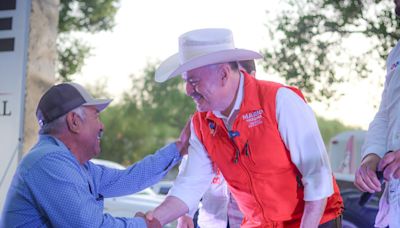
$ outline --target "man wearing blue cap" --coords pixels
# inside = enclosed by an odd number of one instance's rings
[[[41,97],[36,113],[40,127],[39,141],[22,160],[18,167],[8,192],[0,223],[0,227],[161,227],[157,220],[151,221],[146,220],[143,215],[138,214],[138,217],[128,218],[113,217],[109,214],[103,214],[104,198],[120,196],[137,192],[159,181],[181,158],[183,154],[187,153],[188,140],[190,133],[187,125],[183,130],[179,140],[166,146],[153,155],[147,157],[124,170],[113,169],[97,165],[88,160],[100,154],[100,142],[104,126],[99,118],[99,113],[107,107],[112,100],[106,99],[94,99],[81,85],[74,83],[63,83],[52,87]]]

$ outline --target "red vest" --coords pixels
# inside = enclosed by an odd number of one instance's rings
[[[277,90],[284,85],[276,83],[256,80],[250,76],[245,75],[243,100],[239,112],[233,125],[232,124],[231,138],[222,120],[218,118],[211,112],[197,112],[193,117],[194,128],[197,136],[205,147],[211,159],[221,171],[227,182],[231,191],[238,203],[241,210],[245,215],[243,227],[264,227],[275,226],[285,221],[290,221],[292,227],[299,227],[304,208],[303,189],[301,182],[301,175],[297,168],[291,161],[290,155],[281,138],[278,128],[275,103]],[[336,182],[333,178],[334,186],[334,194],[329,198],[325,212],[322,218],[321,223],[334,219],[342,212],[343,204]],[[301,92],[294,88],[290,88],[298,94],[302,97]]]

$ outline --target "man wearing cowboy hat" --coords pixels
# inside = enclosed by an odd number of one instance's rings
[[[216,166],[215,168],[215,175],[213,178],[211,186],[204,194],[198,207],[190,209],[188,214],[180,217],[177,226],[179,228],[194,227],[194,223],[193,219],[196,212],[198,212],[197,219],[197,227],[203,228],[206,227],[222,227],[239,228],[243,219],[243,215],[229,190],[225,180],[220,171]],[[249,60],[238,61],[240,70],[242,70],[254,77],[256,73],[256,67],[254,59]],[[179,167],[180,172],[184,170],[188,156],[184,156]]]
[[[181,74],[186,83],[186,92],[196,103],[197,112],[193,116],[191,124],[191,135],[187,165],[177,178],[166,200],[152,212],[147,215],[150,220],[154,215],[163,225],[185,213],[196,205],[212,181],[214,164],[220,169],[228,184],[229,188],[244,215],[242,227],[340,227],[340,217],[343,205],[336,182],[333,177],[326,151],[314,116],[299,90],[276,83],[258,80],[239,70],[237,61],[261,58],[259,53],[248,50],[235,48],[231,31],[227,29],[203,29],[187,32],[179,37],[179,52],[162,62],[155,75],[155,81],[162,82]]]

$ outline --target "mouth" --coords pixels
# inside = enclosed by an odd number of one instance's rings
[[[102,129],[98,132],[97,139],[100,141],[103,135],[103,130]]]
[[[202,97],[199,93],[195,93],[191,95],[192,99],[197,103],[199,103],[202,98]]]

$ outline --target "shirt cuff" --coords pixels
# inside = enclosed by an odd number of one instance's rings
[[[168,194],[169,196],[173,196],[178,198],[184,202],[188,208],[188,210],[190,210],[197,207],[199,203],[201,198],[205,191],[205,190],[201,188],[205,188],[203,187],[198,186],[197,188],[193,188],[187,185],[185,180],[187,177],[183,178],[180,178],[176,179],[173,186],[170,190]],[[207,188],[207,185],[203,185],[206,186]]]
[[[192,220],[194,217],[194,215],[196,211],[193,213],[193,216],[190,212],[186,214],[185,215],[185,216],[190,217]]]
[[[131,220],[134,226],[133,227],[147,227],[147,225],[144,218],[140,217],[133,217],[135,218],[131,218],[133,219]],[[128,227],[132,227],[131,226],[128,225]],[[130,225],[132,225],[131,223]]]
[[[194,207],[196,208],[189,209],[189,211],[186,215],[192,218],[194,218],[194,216],[196,212],[198,209],[198,207]]]
[[[387,151],[384,150],[386,149],[381,147],[383,146],[372,145],[367,147],[364,150],[362,159],[364,159],[367,155],[371,154],[375,154],[379,156],[381,158],[383,158]]]
[[[319,200],[325,198],[326,198],[332,195],[334,191],[333,188],[333,179],[331,171],[328,169],[323,169],[319,172],[311,175],[308,175],[302,178],[302,182],[304,186],[304,200],[307,201],[312,201]]]

